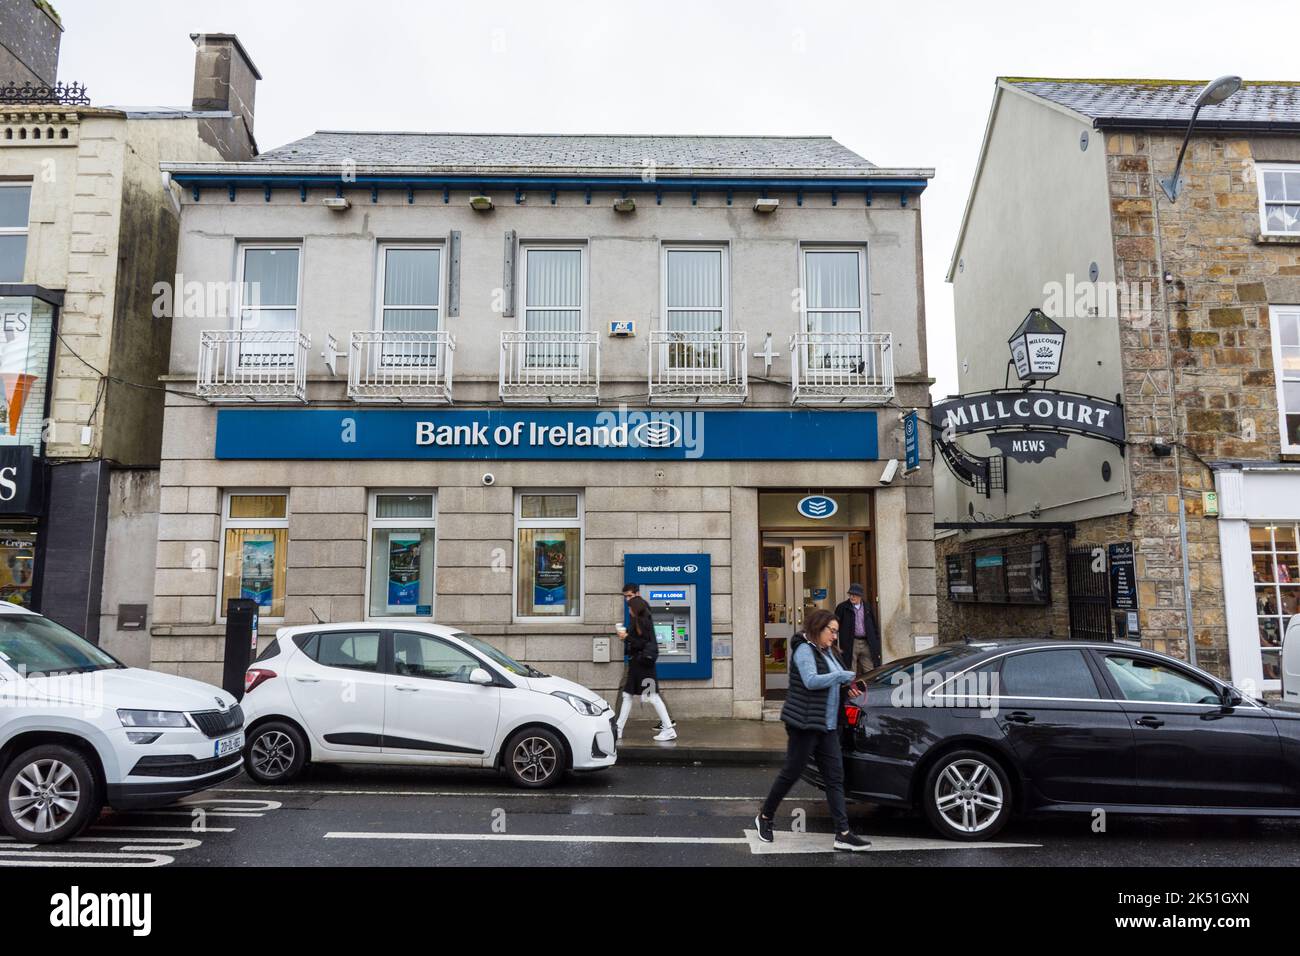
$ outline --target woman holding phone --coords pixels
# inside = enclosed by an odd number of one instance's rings
[[[808,614],[805,631],[795,635],[791,643],[792,651],[788,694],[781,713],[788,737],[785,763],[755,819],[759,840],[773,843],[773,819],[778,806],[798,779],[810,758],[815,758],[823,779],[826,798],[836,829],[834,849],[854,852],[867,850],[871,843],[850,831],[845,799],[842,755],[838,729],[841,706],[841,687],[855,681],[854,672],[846,668],[834,648],[840,625],[832,612],[819,608]]]

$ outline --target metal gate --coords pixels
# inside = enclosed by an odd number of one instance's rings
[[[1108,575],[1104,548],[1080,547],[1067,550],[1067,570],[1070,636],[1076,640],[1113,640]],[[1099,562],[1101,570],[1094,570]]]

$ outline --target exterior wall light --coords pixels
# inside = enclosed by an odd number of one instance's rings
[[[634,212],[636,207],[634,198],[625,196],[615,200],[612,207],[615,212],[622,213],[629,213]]]
[[[323,205],[328,209],[335,212],[340,212],[345,211],[350,208],[350,200],[344,197],[328,197],[323,200]]]
[[[773,198],[760,198],[755,201],[753,208],[756,213],[770,214],[778,209],[780,203],[779,199]]]
[[[1008,341],[1017,374],[1022,383],[1042,382],[1054,377],[1060,372],[1066,331],[1047,316],[1042,310],[1035,308],[1030,311]]]
[[[471,197],[469,201],[472,209],[482,212],[493,210],[493,202],[490,197],[483,195],[477,195]]]
[[[1217,105],[1227,100],[1241,88],[1242,80],[1240,76],[1228,75],[1210,81],[1199,93],[1194,104],[1194,110],[1181,147],[1173,173],[1167,178],[1160,180],[1160,185],[1171,203],[1175,202],[1183,184],[1180,177],[1180,173],[1193,129],[1200,111],[1205,105]]]

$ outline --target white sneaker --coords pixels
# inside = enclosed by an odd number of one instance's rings
[[[675,727],[670,725],[652,738],[656,741],[671,741],[677,738]]]

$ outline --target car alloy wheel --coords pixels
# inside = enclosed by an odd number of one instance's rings
[[[278,730],[269,730],[256,738],[251,748],[250,759],[253,767],[267,779],[282,777],[293,766],[297,751],[293,741],[288,735]]]
[[[988,762],[976,757],[966,757],[947,764],[934,782],[933,800],[935,809],[945,822],[955,830],[965,834],[976,835],[987,830],[1002,817],[1006,796],[1000,777]]]
[[[515,772],[522,780],[531,785],[539,785],[545,782],[554,774],[559,763],[560,757],[552,743],[541,736],[528,736],[519,741],[513,750],[512,761]]]
[[[65,826],[76,814],[83,801],[82,785],[74,769],[60,760],[53,758],[36,759],[22,768],[13,779],[7,794],[8,805],[11,817],[22,829],[36,835],[49,834]]]

